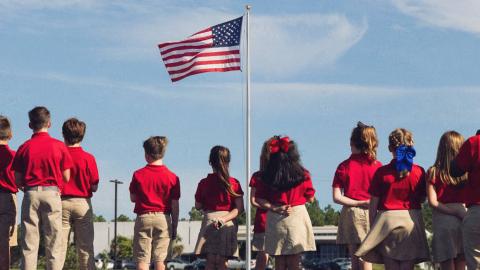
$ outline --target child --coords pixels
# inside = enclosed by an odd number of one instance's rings
[[[433,209],[432,217],[433,235],[432,248],[433,246],[433,261],[440,264],[442,270],[455,270],[465,269],[465,261],[463,256],[462,231],[462,220],[466,213],[466,209],[463,203],[463,197],[466,175],[462,177],[456,178],[450,176],[450,163],[457,154],[464,140],[460,134],[454,131],[448,131],[442,135],[438,146],[437,155],[434,165],[429,168],[427,175],[427,188],[428,200]]]
[[[369,190],[371,195],[369,211],[370,222],[373,226],[355,254],[368,262],[385,264],[386,270],[397,269],[414,269],[414,264],[429,260],[429,253],[421,211],[421,205],[426,196],[425,175],[423,168],[413,163],[414,154],[412,133],[405,129],[395,129],[389,136],[389,149],[394,158],[390,163],[379,168],[375,173]]]
[[[305,203],[314,201],[314,197],[315,191],[313,187],[309,172],[302,166],[296,143],[287,137],[274,136],[269,141],[269,147],[270,157],[266,163],[265,168],[261,173],[261,180],[256,186],[256,200],[261,207],[268,210],[267,215],[265,242],[265,251],[270,255],[275,257],[275,270],[289,269],[291,270],[300,269],[300,253],[307,251],[312,251],[316,250],[315,242],[311,222],[306,209]]]
[[[94,260],[94,250],[93,245],[94,237],[93,212],[90,199],[98,187],[99,178],[97,166],[95,159],[91,154],[83,150],[80,145],[85,134],[86,127],[85,123],[75,118],[70,118],[64,122],[62,129],[63,137],[73,161],[73,166],[71,170],[71,177],[69,182],[62,187],[62,208],[63,230],[63,247],[62,266],[64,262],[68,245],[70,230],[73,228],[78,259],[79,269],[84,270],[91,270],[95,269]]]
[[[17,152],[12,166],[15,171],[16,182],[18,187],[23,189],[24,195],[22,203],[21,226],[23,236],[21,240],[22,252],[22,269],[37,269],[37,263],[40,233],[40,226],[45,239],[46,269],[60,270],[62,262],[62,206],[59,187],[70,179],[70,169],[73,165],[70,155],[64,143],[53,138],[48,134],[48,130],[51,126],[50,113],[46,107],[35,107],[28,113],[30,122],[29,126],[33,131],[32,138],[21,145]]]
[[[462,176],[466,171],[468,174],[468,178],[465,189],[464,200],[468,209],[465,217],[463,220],[463,240],[465,255],[465,259],[468,269],[476,269],[480,268],[480,231],[478,230],[478,226],[480,218],[480,134],[477,135],[470,138],[462,145],[457,156],[452,163],[451,174],[455,177]]]
[[[254,224],[254,234],[252,242],[252,250],[257,252],[255,267],[256,270],[262,270],[266,269],[267,264],[268,260],[268,255],[265,251],[265,232],[267,209],[262,209],[256,200],[256,186],[258,185],[258,181],[260,181],[261,174],[264,170],[269,158],[269,141],[266,141],[262,147],[260,159],[260,166],[259,171],[254,173],[250,181],[250,185],[251,189],[250,198],[251,202],[254,207],[257,207]]]
[[[195,249],[195,255],[206,256],[207,261],[206,270],[210,270],[217,269],[222,270],[226,269],[226,262],[229,257],[238,257],[237,231],[238,229],[235,220],[238,215],[243,212],[243,191],[238,181],[229,175],[230,152],[228,148],[221,146],[216,146],[211,149],[210,153],[209,162],[212,168],[213,172],[199,182],[195,195],[195,205],[196,209],[203,210],[204,216]]]
[[[15,181],[14,172],[11,167],[15,155],[15,151],[11,150],[8,145],[9,140],[13,137],[9,120],[0,114],[0,270],[8,270],[10,265],[10,246],[16,246],[17,242],[15,226],[16,228],[16,194],[18,191]]]
[[[332,186],[333,188],[333,202],[343,205],[339,221],[337,240],[337,244],[347,244],[352,262],[352,270],[371,270],[372,267],[370,263],[359,260],[354,254],[365,237],[369,230],[369,225],[368,208],[370,201],[370,195],[368,191],[372,179],[375,172],[382,164],[376,160],[376,154],[378,143],[376,132],[374,126],[367,126],[360,122],[357,125],[352,131],[350,139],[351,156],[340,164],[336,170]]]
[[[149,270],[150,259],[153,258],[155,265],[155,270],[164,270],[169,247],[171,239],[175,239],[177,230],[179,210],[180,186],[179,178],[164,165],[163,159],[168,142],[167,137],[155,136],[147,139],[143,144],[147,166],[136,171],[133,176],[130,186],[130,195],[131,201],[135,203],[134,212],[138,215],[135,221],[134,234],[134,258],[137,263],[137,269],[142,270]]]

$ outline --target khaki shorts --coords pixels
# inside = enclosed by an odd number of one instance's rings
[[[155,262],[163,262],[167,259],[171,236],[171,218],[169,214],[160,213],[156,212],[157,213],[150,213],[138,215],[135,222],[134,233],[134,241],[133,254],[135,262],[143,262],[149,264],[151,259]]]

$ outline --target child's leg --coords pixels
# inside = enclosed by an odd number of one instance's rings
[[[286,270],[286,260],[285,256],[278,255],[280,256],[275,256],[275,270]]]
[[[385,270],[400,270],[400,263],[397,261],[393,259],[387,257],[383,257],[385,266]]]
[[[144,262],[137,262],[137,270],[148,270],[149,268],[149,264],[148,264]]]
[[[410,261],[401,261],[400,264],[400,270],[413,270],[415,264],[413,260],[408,260]]]
[[[155,263],[155,270],[164,270],[166,269],[165,262],[163,261],[158,261],[156,262]]]
[[[225,270],[227,267],[227,258],[219,255],[216,255],[215,261],[216,269],[219,270]]]
[[[290,270],[299,270],[300,268],[300,254],[295,254],[293,255],[287,255],[286,257],[286,261],[287,269]]]
[[[215,270],[216,264],[216,255],[214,254],[210,254],[209,252],[206,257],[206,263],[205,270]]]
[[[463,255],[459,255],[458,257],[454,259],[455,270],[465,270],[466,264],[465,259]]]
[[[454,264],[454,260],[453,259],[449,259],[449,260],[444,261],[440,263],[440,269],[443,270],[454,270],[455,266]]]
[[[258,251],[257,254],[256,259],[256,263],[255,270],[265,270],[268,260],[268,254],[264,251]]]

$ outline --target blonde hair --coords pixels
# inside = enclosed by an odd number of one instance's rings
[[[460,177],[452,177],[450,174],[450,163],[455,157],[458,153],[460,148],[464,141],[464,137],[459,133],[455,131],[447,131],[441,136],[438,146],[436,159],[434,165],[429,168],[428,173],[428,178],[430,181],[434,179],[432,178],[438,177],[442,183],[449,185],[457,185],[467,180],[467,174]]]
[[[214,146],[210,152],[209,160],[210,164],[219,177],[227,193],[234,197],[240,197],[241,195],[236,193],[232,188],[229,179],[230,178],[229,171],[229,165],[231,157],[230,151],[227,147],[221,146]]]
[[[143,146],[144,149],[146,154],[152,158],[156,160],[163,158],[165,153],[168,142],[168,141],[167,137],[163,136],[153,136],[144,141]]]
[[[412,147],[414,144],[413,138],[413,134],[409,131],[406,129],[402,128],[398,128],[396,129],[390,133],[389,138],[389,149],[391,152],[395,152],[398,147],[402,145],[408,146]],[[399,172],[399,177],[402,178],[408,176],[410,172],[405,170],[406,171],[403,171]]]
[[[359,121],[356,126],[352,131],[350,141],[355,147],[363,153],[368,155],[371,160],[374,161],[376,160],[377,151],[378,145],[378,141],[376,131],[374,127],[365,125]]]

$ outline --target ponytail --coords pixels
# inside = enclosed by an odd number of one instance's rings
[[[406,158],[405,161],[409,164],[400,164],[397,159],[397,170],[400,178],[406,178],[410,173],[413,162],[413,158],[415,155],[415,151],[413,148],[414,143],[413,138],[413,134],[409,131],[403,128],[398,128],[390,133],[389,138],[389,150],[392,152],[396,151],[397,157],[398,160],[398,156],[400,149],[404,153]]]
[[[236,193],[232,188],[229,179],[230,177],[229,172],[229,168],[230,158],[231,158],[229,149],[223,146],[214,146],[210,152],[209,160],[210,164],[214,170],[217,174],[227,193],[234,197],[240,197],[241,195]]]

